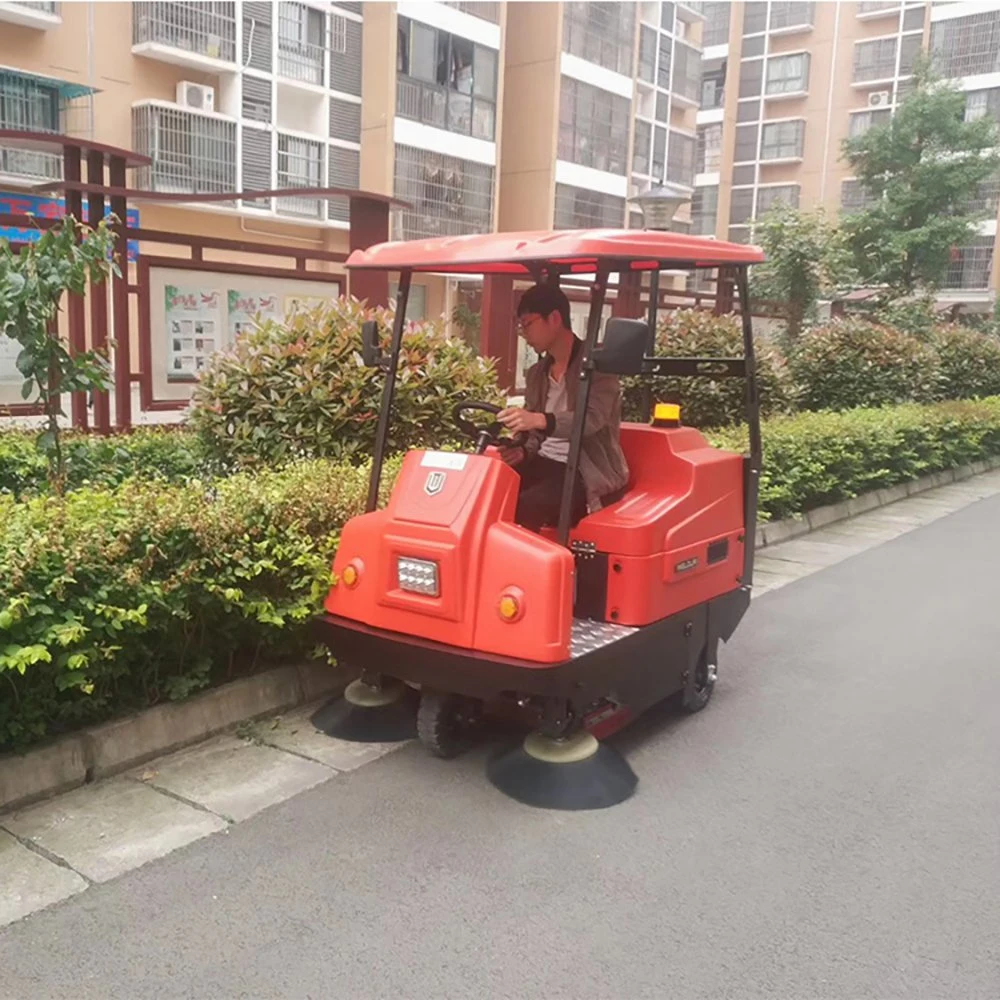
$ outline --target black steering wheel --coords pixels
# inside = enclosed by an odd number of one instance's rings
[[[483,412],[493,416],[499,414],[503,408],[492,404],[479,401],[465,401],[455,405],[452,411],[453,422],[463,433],[474,441],[476,446],[476,454],[482,454],[489,445],[504,446],[514,443],[514,439],[503,434],[504,426],[498,420],[485,425],[479,425],[463,417],[464,412],[472,410]]]

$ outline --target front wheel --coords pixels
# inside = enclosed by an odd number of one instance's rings
[[[481,719],[481,704],[475,700],[459,695],[424,690],[421,696],[417,719],[417,731],[420,742],[435,756],[446,759],[456,757],[471,746]]]
[[[681,707],[684,712],[691,714],[698,712],[705,708],[710,700],[715,686],[717,671],[717,665],[712,661],[715,657],[710,658],[706,648],[700,656],[695,670],[694,683],[690,685],[686,685],[682,692]]]

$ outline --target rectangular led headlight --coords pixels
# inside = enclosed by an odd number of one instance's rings
[[[397,557],[397,574],[399,589],[409,592],[434,597],[439,597],[439,587],[438,564],[432,561],[405,557]]]

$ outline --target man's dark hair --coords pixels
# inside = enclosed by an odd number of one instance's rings
[[[529,313],[536,313],[547,318],[552,312],[558,312],[565,327],[571,329],[570,305],[567,296],[556,286],[545,283],[539,283],[525,291],[521,298],[517,308],[517,313],[519,317]]]

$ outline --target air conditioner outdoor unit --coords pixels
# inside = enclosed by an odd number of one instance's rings
[[[888,106],[891,102],[891,91],[876,91],[869,94],[868,101],[869,108],[878,108]]]
[[[181,106],[201,111],[215,111],[215,88],[190,81],[181,81],[177,84],[176,97],[176,103]]]

